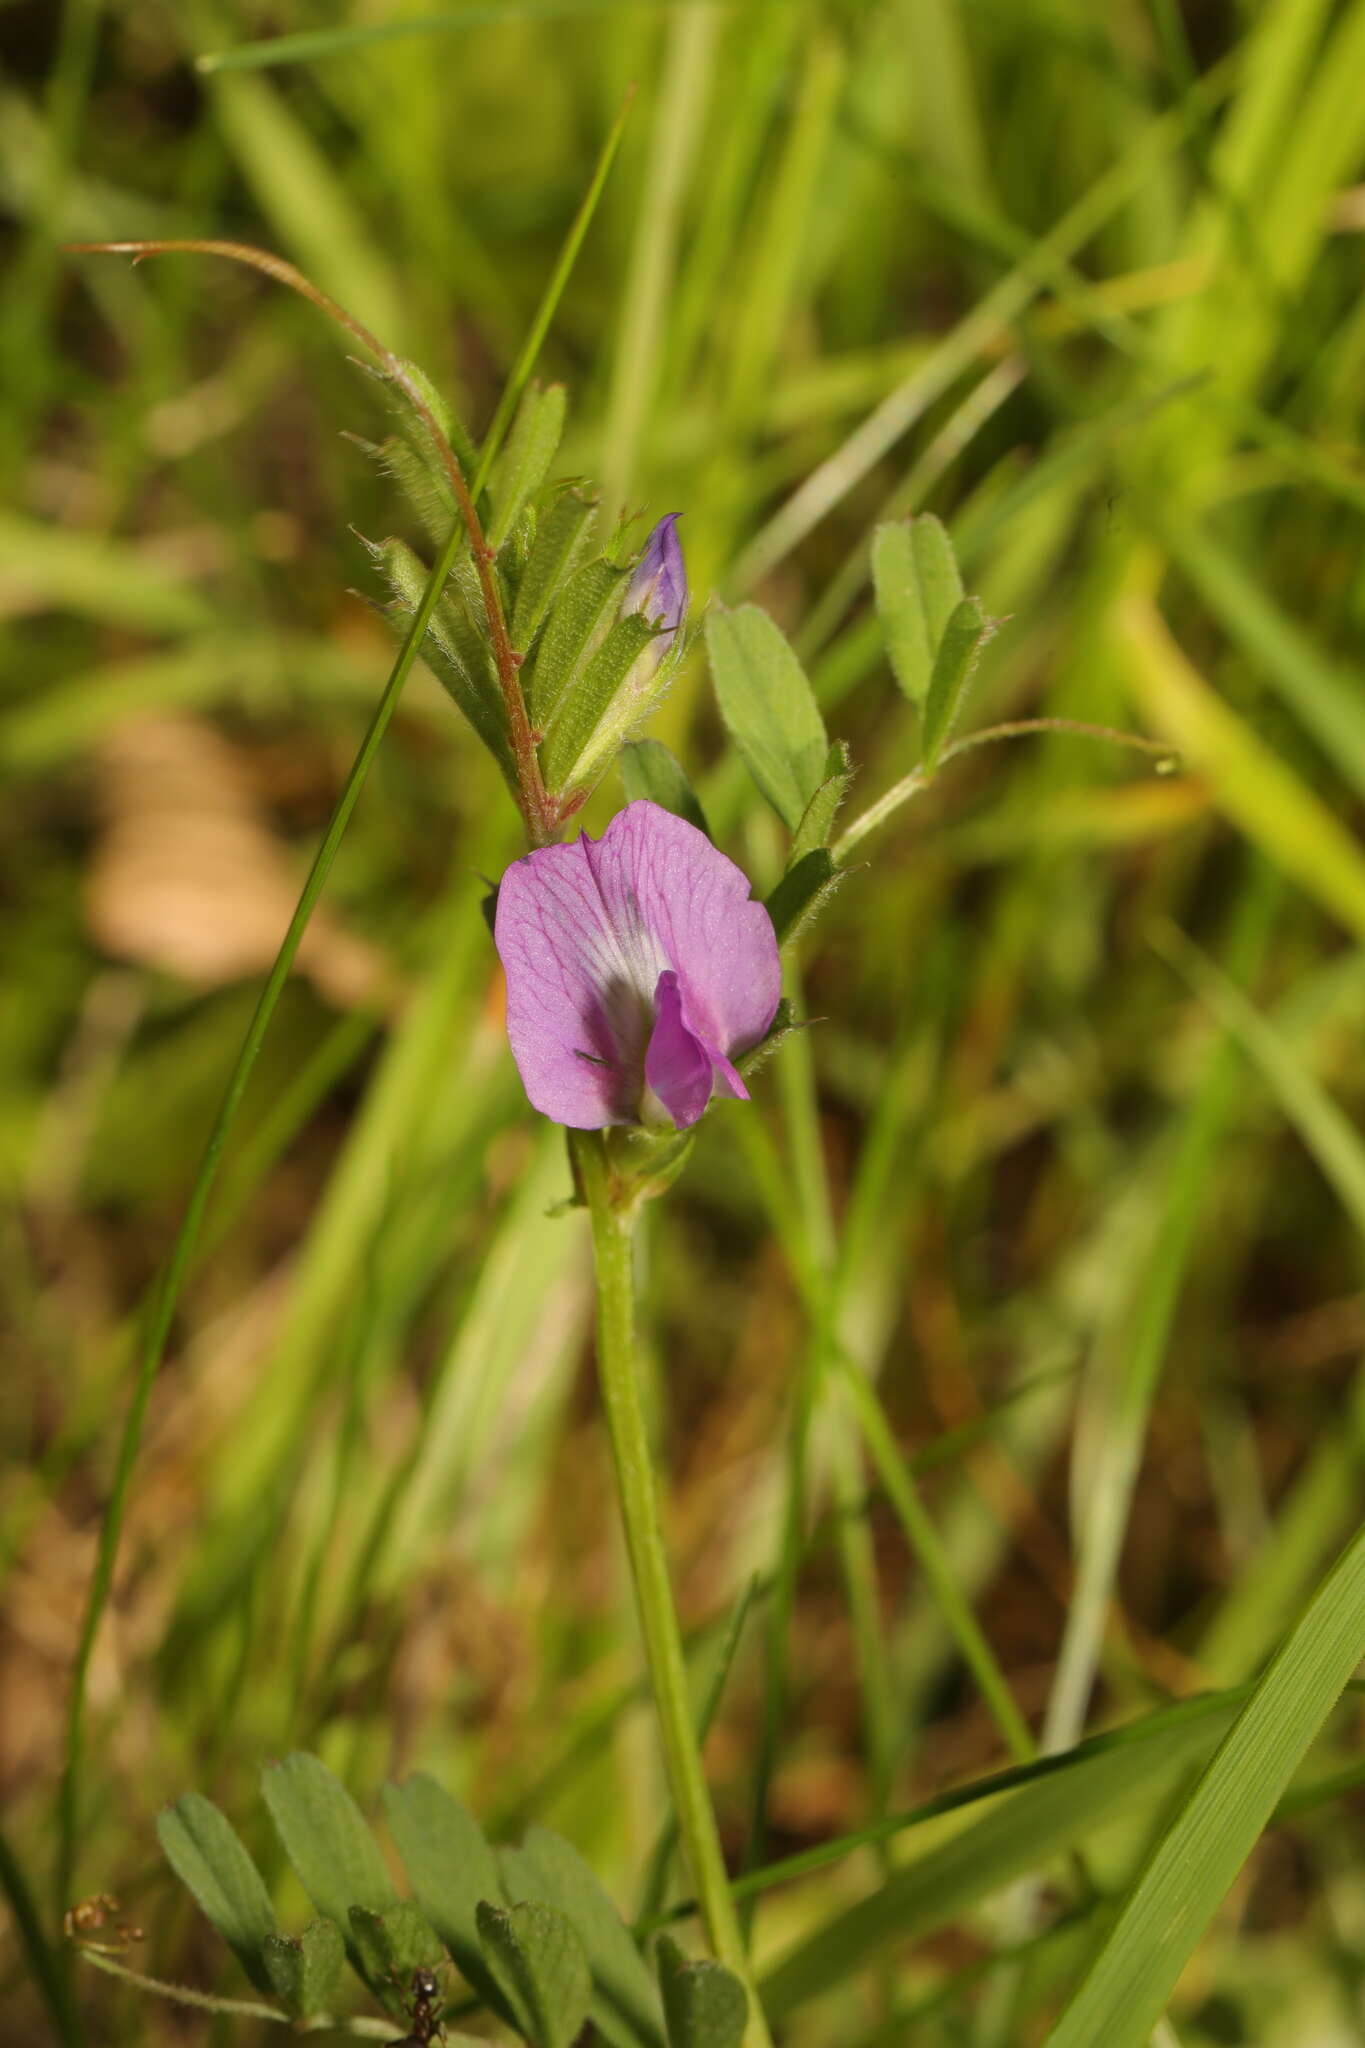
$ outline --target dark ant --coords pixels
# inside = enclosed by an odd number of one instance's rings
[[[443,2003],[440,1983],[434,1972],[424,1967],[412,1971],[405,2003],[411,2024],[411,2032],[391,2044],[391,2048],[430,2048],[430,2044],[445,2042],[447,2037],[441,2018]]]

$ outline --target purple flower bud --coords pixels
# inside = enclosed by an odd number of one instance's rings
[[[660,633],[648,650],[655,669],[672,645],[685,616],[688,599],[688,587],[683,555],[676,531],[678,513],[665,515],[650,533],[622,600],[622,615],[640,611],[646,618],[663,622],[666,630]]]
[[[535,851],[511,864],[499,888],[494,938],[506,972],[508,1033],[514,1057],[532,1105],[555,1121],[575,1129],[669,1121],[683,1129],[700,1119],[714,1091],[747,1101],[748,1092],[732,1061],[764,1038],[780,1001],[780,963],[772,921],[764,905],[750,899],[748,879],[695,826],[642,799],[615,816],[599,842],[587,836]]]

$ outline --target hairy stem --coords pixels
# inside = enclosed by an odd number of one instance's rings
[[[446,471],[478,576],[517,775],[519,805],[532,846],[546,845],[558,835],[556,807],[546,793],[520,679],[520,660],[512,647],[493,567],[496,554],[486,540],[475,504],[496,442],[490,435],[472,489],[445,434],[407,364],[357,319],[286,260],[251,245],[210,238],[170,238],[166,239],[69,244],[69,253],[116,253],[132,255],[137,262],[153,255],[181,253],[213,255],[253,268],[304,297],[359,342],[378,361],[385,376],[401,389],[422,423]]]
[[[356,2016],[315,2015],[307,2020],[293,2020],[287,2012],[261,2001],[227,1998],[151,1976],[118,1961],[105,1951],[86,1945],[78,1945],[76,1953],[86,1962],[112,1976],[176,2004],[232,2018],[257,2020],[286,2025],[293,2033],[338,2032],[355,2037],[392,2042],[393,2020]],[[446,2040],[455,2048],[478,2048],[471,2036],[446,2033]]]
[[[1014,721],[982,729],[953,742],[943,752],[933,772],[918,766],[894,785],[846,828],[831,850],[841,865],[860,842],[910,799],[920,793],[949,762],[980,747],[1045,734],[1071,736],[1126,748],[1153,757],[1158,773],[1169,773],[1179,767],[1179,758],[1168,744],[1128,732],[1062,717],[1047,716]]]
[[[694,1726],[680,1631],[671,1589],[656,1478],[636,1374],[632,1213],[615,1189],[600,1132],[571,1132],[569,1145],[591,1220],[597,1287],[597,1352],[599,1380],[612,1448],[618,1493],[649,1675],[679,1831],[705,1931],[716,1957],[744,1981],[751,2001],[745,2048],[771,2048],[768,2030],[752,1984]]]

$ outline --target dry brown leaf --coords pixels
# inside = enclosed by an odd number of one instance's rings
[[[108,953],[207,987],[256,976],[272,963],[297,900],[300,883],[293,861],[271,829],[242,753],[208,724],[185,716],[157,715],[133,719],[114,729],[96,755],[104,823],[87,881],[87,916],[93,938]],[[394,971],[380,950],[350,932],[324,905],[314,915],[300,948],[299,965],[327,999],[343,1007],[390,1001],[397,991]]]

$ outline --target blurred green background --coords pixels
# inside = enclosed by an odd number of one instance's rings
[[[439,30],[206,73],[194,57],[279,34],[398,22],[405,6],[7,0],[0,8],[4,506],[0,511],[0,1324],[0,1785],[12,1847],[45,1897],[65,1691],[146,1293],[176,1227],[226,1072],[391,655],[366,550],[407,515],[348,435],[379,434],[379,395],[310,307],[218,261],[66,256],[62,239],[230,235],[288,255],[485,426],[628,84],[639,88],[620,157],[541,361],[571,392],[564,470],[601,478],[609,510],[680,511],[694,594],[762,602],[792,636],[859,767],[855,811],[911,766],[913,733],[869,613],[867,543],[877,518],[933,508],[1002,629],[984,664],[972,717],[1096,720],[1171,741],[1176,772],[1058,734],[974,754],[876,838],[801,953],[811,1032],[762,1077],[757,1110],[712,1115],[681,1188],[652,1220],[646,1286],[680,1601],[705,1653],[749,1574],[772,1572],[792,1491],[807,1511],[766,1856],[821,1842],[1004,1760],[996,1734],[824,1382],[796,1242],[834,1275],[824,1303],[880,1396],[1026,1716],[1051,1741],[1259,1666],[1359,1514],[1365,1429],[1363,696],[1365,4],[1312,0],[819,0],[470,6]],[[511,806],[439,688],[418,671],[372,776],[254,1079],[151,1412],[110,1614],[97,1647],[79,1891],[112,1890],[147,1932],[138,1967],[242,1990],[157,1857],[155,1809],[193,1784],[231,1811],[301,1918],[254,1794],[263,1757],[314,1747],[370,1807],[386,1773],[432,1768],[498,1831],[542,1819],[573,1837],[628,1911],[662,1806],[591,1384],[585,1233],[546,1209],[568,1189],[561,1139],[528,1115],[505,1046],[480,884],[517,851]],[[1324,2048],[1365,2038],[1365,1804],[1353,1793],[1271,1830],[1196,1960],[1175,2015],[1182,2041]],[[791,2023],[793,2046],[983,2040],[998,1916],[976,1907]],[[699,782],[716,835],[765,884],[781,867],[774,829],[724,754],[698,658],[655,723]],[[742,1641],[709,1753],[727,1841],[743,1857],[771,1679],[772,1599]],[[244,2040],[93,1976],[81,1974],[93,2042]],[[761,1957],[874,1880],[868,1853],[762,1905]],[[47,2038],[15,1944],[0,1924],[6,2041]],[[1004,2041],[1034,2041],[1080,1953],[1059,1941]],[[800,1388],[815,1404],[808,1458],[793,1462],[788,1424]],[[1350,1709],[1318,1748],[1318,1776],[1351,1760]]]

